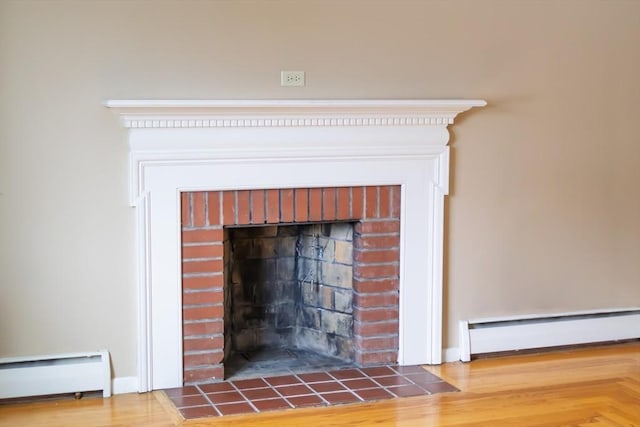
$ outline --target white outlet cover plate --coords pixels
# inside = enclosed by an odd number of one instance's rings
[[[305,71],[281,71],[281,86],[305,86]]]

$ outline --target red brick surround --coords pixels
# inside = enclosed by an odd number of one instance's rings
[[[223,239],[223,227],[227,225],[247,225],[314,222],[344,220],[355,221],[353,278],[354,300],[354,334],[357,364],[366,365],[396,363],[398,353],[398,317],[400,202],[400,186],[368,186],[360,187],[194,192],[181,194],[182,237],[183,329],[184,383],[201,383],[223,380],[223,370],[223,288],[224,284]]]

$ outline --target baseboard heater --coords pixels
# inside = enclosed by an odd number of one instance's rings
[[[635,339],[640,338],[640,307],[594,311],[587,311],[549,315],[522,316],[461,321],[459,325],[460,345],[460,361],[469,362],[472,355],[540,348]]]
[[[106,350],[97,352],[64,354],[26,357],[0,358],[0,399],[22,397],[84,392],[101,390],[104,397],[109,397],[111,393],[111,374],[109,354]]]

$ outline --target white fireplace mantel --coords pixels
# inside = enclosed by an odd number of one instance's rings
[[[180,386],[182,382],[182,338],[180,240],[180,191],[383,185],[401,185],[400,333],[399,364],[440,364],[442,356],[442,261],[444,196],[448,191],[449,157],[447,128],[458,114],[471,108],[487,105],[481,100],[174,100],[110,100],[104,104],[117,113],[129,134],[131,203],[137,210],[139,315],[138,336],[138,375],[140,391]]]

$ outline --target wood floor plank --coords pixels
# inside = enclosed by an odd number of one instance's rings
[[[425,426],[478,427],[515,426],[520,427],[573,426],[597,427],[604,426],[640,427],[640,341],[613,346],[476,360],[470,363],[454,363],[426,368],[459,388],[461,392],[390,400],[373,403],[272,412],[243,416],[235,416],[183,421],[161,393],[131,394],[115,396],[109,399],[94,398],[90,399],[22,404],[0,405],[0,426],[60,427],[123,426],[161,427],[179,425],[202,427],[221,426],[283,427],[292,426],[362,427],[367,426],[421,427]]]

